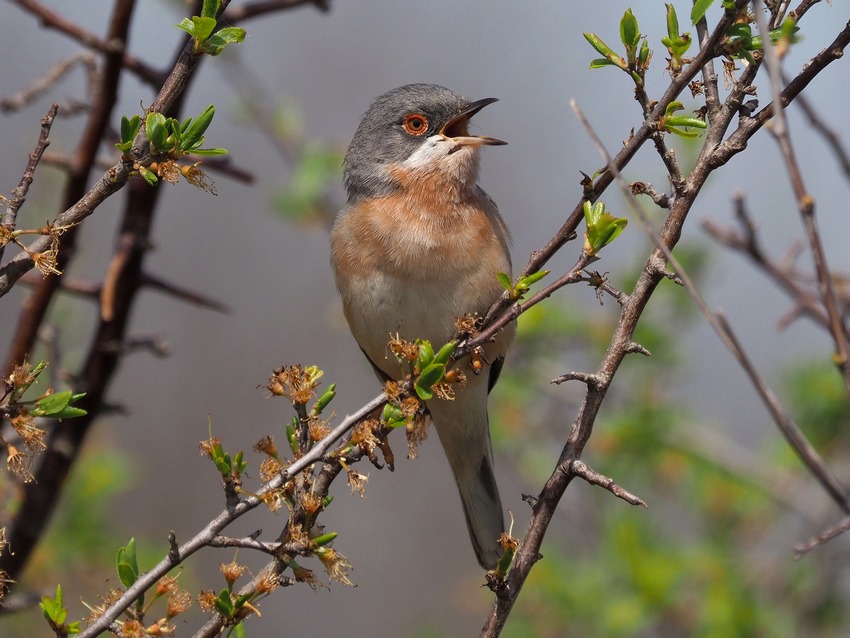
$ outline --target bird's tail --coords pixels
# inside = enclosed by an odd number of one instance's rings
[[[464,511],[471,542],[480,565],[486,569],[494,569],[501,555],[498,539],[504,529],[504,517],[498,489],[493,471],[493,463],[486,406],[486,383],[479,387],[468,387],[459,393],[455,401],[432,400],[428,406],[441,442],[456,480]],[[474,395],[484,393],[483,397]]]

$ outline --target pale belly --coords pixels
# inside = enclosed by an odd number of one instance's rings
[[[409,282],[379,271],[368,278],[356,278],[351,283],[350,295],[344,295],[345,313],[355,338],[372,361],[392,378],[403,376],[400,365],[388,347],[389,340],[399,334],[404,340],[413,341],[419,338],[429,340],[436,350],[455,335],[455,319],[467,313],[483,315],[498,297],[500,293],[494,274],[492,284],[482,277],[475,286],[458,287],[455,282],[446,280]],[[476,292],[468,295],[469,289]],[[354,298],[358,302],[350,303]]]

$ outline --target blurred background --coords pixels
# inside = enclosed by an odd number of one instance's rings
[[[49,536],[28,572],[26,587],[51,589],[60,578],[74,616],[116,582],[110,566],[117,547],[136,537],[144,568],[166,553],[169,530],[185,541],[224,507],[216,471],[196,447],[211,428],[229,450],[244,449],[255,467],[261,459],[249,449],[265,433],[281,437],[292,410],[262,389],[272,368],[287,364],[319,365],[339,393],[333,405],[339,415],[354,411],[380,390],[345,324],[330,271],[327,241],[330,216],[343,202],[340,157],[372,98],[410,81],[440,83],[471,98],[499,97],[473,121],[481,133],[509,141],[509,146],[483,150],[481,184],[497,202],[512,231],[515,269],[556,231],[581,196],[580,170],[592,175],[603,164],[567,104],[574,97],[613,153],[642,121],[628,78],[612,69],[587,70],[594,53],[581,34],[594,31],[614,47],[622,14],[631,5],[656,57],[646,79],[650,98],[666,88],[664,3],[442,0],[422,4],[370,0],[332,3],[327,14],[309,6],[246,22],[246,42],[204,62],[187,100],[186,115],[217,105],[207,143],[229,149],[231,161],[254,176],[251,186],[210,171],[218,196],[182,184],[164,184],[148,271],[225,303],[228,314],[202,310],[146,290],[135,305],[131,333],[159,337],[170,345],[167,358],[142,352],[126,357],[108,397],[121,411],[100,420]],[[839,636],[850,620],[841,602],[849,594],[846,537],[795,564],[790,547],[838,519],[840,513],[791,456],[741,372],[682,291],[666,281],[653,299],[638,336],[655,357],[628,359],[614,384],[585,455],[591,465],[648,501],[650,510],[633,508],[578,481],[570,486],[542,550],[547,559],[535,569],[505,635],[690,635]],[[394,474],[361,465],[370,478],[362,500],[339,480],[324,524],[340,534],[335,547],[351,560],[356,587],[288,588],[262,606],[263,619],[248,626],[249,635],[448,636],[476,634],[492,599],[473,556],[449,469],[432,434],[415,461],[406,461],[403,437],[391,441],[399,459]],[[713,175],[693,211],[679,251],[699,279],[710,306],[723,309],[752,357],[847,483],[847,400],[830,365],[830,337],[804,318],[778,328],[790,301],[745,260],[712,242],[698,227],[702,218],[733,228],[732,194],[743,190],[768,252],[778,260],[803,233],[777,143],[762,130],[743,153]],[[595,370],[618,316],[618,305],[582,285],[568,287],[520,321],[520,338],[492,402],[496,468],[504,503],[517,519],[513,534],[521,537],[529,518],[521,494],[536,494],[554,465],[582,396],[579,384],[550,386],[548,380],[569,370]],[[850,272],[848,194],[850,187],[821,138],[790,108],[791,133],[809,190],[815,196],[829,262],[836,273]],[[80,47],[6,1],[0,22],[0,95],[17,92]],[[0,116],[0,191],[16,186],[49,104],[86,99],[84,73],[78,68],[27,108]],[[148,0],[137,6],[128,50],[156,68],[167,68],[183,33],[173,26],[186,14],[182,3]],[[99,208],[83,227],[79,255],[70,274],[99,281],[111,254],[123,191]],[[52,307],[51,324],[59,331],[64,366],[73,371],[87,350],[97,310],[94,304],[66,297]],[[834,37],[850,15],[846,2],[811,9],[784,67],[791,76]],[[618,288],[628,291],[649,250],[635,220],[595,266]],[[826,123],[840,130],[850,95],[846,62],[836,62],[805,92]],[[22,211],[21,224],[36,226],[55,216],[63,177],[43,165]],[[102,35],[112,4],[104,0],[44,1],[44,5]],[[181,580],[193,590],[221,588],[218,564],[231,561],[230,550],[208,550],[192,560]],[[152,92],[125,73],[113,123],[151,103]],[[648,144],[625,175],[667,189],[663,166]],[[82,117],[59,118],[52,128],[50,152],[71,152],[81,131]],[[0,343],[5,347],[27,290],[21,284],[0,303]],[[284,517],[257,511],[237,523],[232,536],[261,529],[276,537]],[[0,619],[0,635],[29,635],[38,614]],[[573,241],[547,266],[560,273],[572,266],[582,246]],[[632,218],[622,196],[612,188],[602,197],[614,215]],[[672,140],[685,168],[696,155],[698,144]],[[201,619],[197,608],[177,633],[188,636]],[[759,102],[768,103],[768,80],[759,76]],[[679,3],[681,29],[688,27],[688,3]],[[239,557],[256,569],[264,562],[243,552]],[[701,104],[683,94],[688,112]]]

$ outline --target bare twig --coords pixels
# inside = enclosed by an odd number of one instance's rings
[[[770,130],[778,141],[788,172],[799,210],[806,232],[813,258],[821,297],[829,319],[829,328],[834,342],[835,352],[834,360],[841,373],[849,397],[850,395],[850,351],[848,347],[848,335],[842,320],[815,214],[815,201],[805,186],[800,167],[797,161],[791,141],[784,110],[780,105],[781,71],[779,61],[764,18],[761,0],[753,0],[754,13],[764,44],[765,63],[768,69],[774,96],[773,103],[773,120]]]
[[[795,100],[814,130],[821,134],[834,154],[838,164],[848,181],[850,181],[850,155],[842,142],[841,138],[835,129],[826,124],[805,95],[801,94]],[[787,84],[787,80],[783,75],[783,82]]]
[[[713,238],[722,244],[747,256],[761,269],[782,289],[789,295],[796,305],[795,314],[804,313],[825,328],[829,328],[829,319],[817,299],[795,280],[793,273],[781,264],[770,259],[762,248],[752,219],[747,211],[743,193],[734,193],[733,198],[734,213],[742,228],[742,233],[723,228],[707,218],[701,221],[702,228]]]
[[[123,51],[123,43],[108,39],[103,39],[57,13],[36,0],[10,0],[11,3],[38,17],[44,27],[57,30],[89,48],[105,54],[111,54],[115,52],[117,46],[123,53],[123,66],[136,75],[141,80],[152,87],[158,87],[162,81],[163,74],[149,66],[137,58]]]
[[[330,10],[330,0],[256,0],[228,9],[223,16],[224,20],[230,23],[234,23],[261,16],[265,14],[272,13],[307,5],[312,5],[321,11],[326,12]]]
[[[571,462],[568,467],[571,472],[591,484],[599,486],[607,490],[616,496],[632,505],[641,506],[648,508],[648,505],[640,498],[627,491],[615,483],[612,479],[597,472],[581,461],[577,459]]]
[[[817,535],[804,542],[796,544],[794,547],[795,558],[799,559],[812,550],[841,535],[850,530],[850,515],[842,519],[836,524]]]
[[[93,72],[96,64],[94,56],[89,52],[81,52],[59,62],[55,65],[44,75],[16,94],[0,99],[0,111],[8,112],[19,110],[49,89],[72,69],[79,64],[83,65],[89,73]],[[63,114],[67,109],[62,108]]]
[[[30,153],[26,167],[18,185],[12,192],[3,215],[2,222],[5,232],[15,231],[17,220],[17,213],[25,201],[29,188],[33,181],[35,170],[39,163],[45,150],[50,143],[49,136],[50,130],[58,111],[58,105],[54,103],[42,119],[39,137],[34,150]],[[0,260],[2,260],[5,244],[0,244]]]

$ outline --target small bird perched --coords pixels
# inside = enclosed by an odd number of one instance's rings
[[[438,349],[455,334],[455,319],[469,313],[483,316],[504,291],[496,276],[500,272],[510,274],[509,233],[493,200],[477,185],[480,146],[506,144],[494,138],[469,135],[468,120],[496,98],[489,98],[471,102],[441,85],[411,84],[391,90],[374,101],[362,119],[344,158],[344,178],[348,199],[331,232],[331,261],[351,332],[381,378],[400,379],[405,374],[399,361],[389,352],[388,343],[397,332],[403,340],[427,339]],[[435,398],[426,403],[458,486],[474,551],[481,566],[491,570],[500,556],[498,539],[504,528],[503,513],[493,468],[487,409],[488,394],[498,377],[504,356],[516,330],[512,324],[484,347],[484,360],[490,363],[489,374],[468,373],[468,383],[452,401]]]

